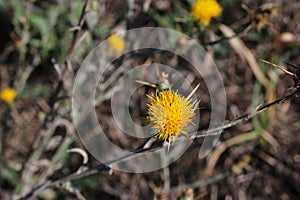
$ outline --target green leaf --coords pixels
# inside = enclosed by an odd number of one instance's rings
[[[0,170],[1,178],[4,179],[5,179],[10,182],[14,182],[17,176],[17,172],[13,169],[5,165],[0,163]]]

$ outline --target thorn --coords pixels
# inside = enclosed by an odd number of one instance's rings
[[[190,99],[192,96],[196,91],[199,87],[200,85],[200,83],[199,83],[188,96],[187,99]]]
[[[171,141],[168,141],[167,153],[169,153],[170,148],[171,144]]]
[[[197,100],[192,104],[193,106],[193,107],[192,111],[194,112],[198,109],[199,103],[200,105],[201,100]]]
[[[154,98],[150,95],[148,94],[147,94],[145,95],[150,99]]]
[[[135,80],[136,82],[141,84],[149,86],[155,88],[157,88],[157,85],[155,84],[144,81],[140,80]]]

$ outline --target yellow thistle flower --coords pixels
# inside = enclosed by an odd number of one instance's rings
[[[15,99],[16,95],[16,91],[12,88],[5,88],[7,89],[3,89],[0,93],[0,99],[5,102],[8,103],[10,103]]]
[[[125,40],[121,37],[115,34],[113,35],[111,35],[108,39],[108,43],[110,48],[114,51],[118,53],[121,53],[125,48]]]
[[[193,5],[192,7],[191,14],[195,19],[199,20],[200,23],[206,26],[210,24],[210,22],[213,17],[217,17],[221,15],[222,9],[218,2],[215,0],[196,0]]]
[[[151,94],[149,104],[147,105],[148,109],[149,119],[153,123],[153,127],[157,132],[156,136],[160,139],[168,142],[169,144],[168,149],[173,138],[175,138],[180,134],[187,135],[186,131],[183,130],[192,122],[192,119],[195,114],[193,110],[193,105],[191,102],[191,100],[184,97],[171,90],[167,90],[156,93],[156,95]]]

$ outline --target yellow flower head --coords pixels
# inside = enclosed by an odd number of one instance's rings
[[[199,20],[200,23],[206,26],[210,24],[211,18],[220,16],[222,9],[221,7],[216,0],[196,0],[192,7],[191,14],[195,19]]]
[[[3,89],[0,93],[0,99],[3,101],[7,103],[10,103],[15,99],[16,95],[16,91],[14,89],[10,88],[5,88],[7,89]]]
[[[108,39],[108,43],[110,48],[114,51],[118,53],[121,53],[125,48],[125,40],[121,37],[115,34],[113,35],[111,35]]]
[[[150,101],[148,105],[147,104],[148,109],[149,119],[153,123],[153,127],[157,132],[157,137],[162,140],[168,141],[169,143],[180,134],[187,135],[183,128],[187,127],[191,123],[192,119],[195,114],[193,111],[193,105],[191,102],[191,100],[184,97],[171,90],[167,90],[159,92],[155,95],[150,96]]]

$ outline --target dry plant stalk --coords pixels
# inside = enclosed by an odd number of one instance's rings
[[[113,160],[109,162],[98,165],[92,168],[85,171],[79,172],[81,173],[76,172],[65,177],[52,181],[48,180],[33,189],[21,198],[23,200],[32,198],[37,196],[43,191],[48,188],[53,187],[57,187],[63,183],[79,179],[90,175],[95,174],[101,171],[107,171],[111,170],[109,166],[115,163],[121,162],[132,157],[136,156],[136,153],[144,153],[157,150],[163,148],[163,144],[158,141],[157,137],[153,136],[146,141],[138,148],[134,152],[122,157]],[[239,123],[246,121],[252,118],[258,114],[270,108],[283,102],[300,96],[300,80],[298,76],[300,70],[295,73],[286,73],[295,79],[295,86],[292,88],[296,89],[293,93],[288,95],[273,102],[258,107],[251,113],[247,113],[235,119],[224,124],[224,125],[214,129],[208,130],[199,131],[196,135],[190,136],[190,139],[201,138],[212,135],[220,134],[219,132],[234,126]],[[213,170],[219,156],[229,147],[240,143],[245,141],[251,140],[256,137],[252,133],[247,133],[235,137],[230,139],[222,144],[219,149],[215,154],[209,165]],[[207,176],[211,176],[213,172],[212,170],[207,170],[206,173]],[[180,142],[181,137],[173,142]],[[204,184],[202,182],[198,184]]]

